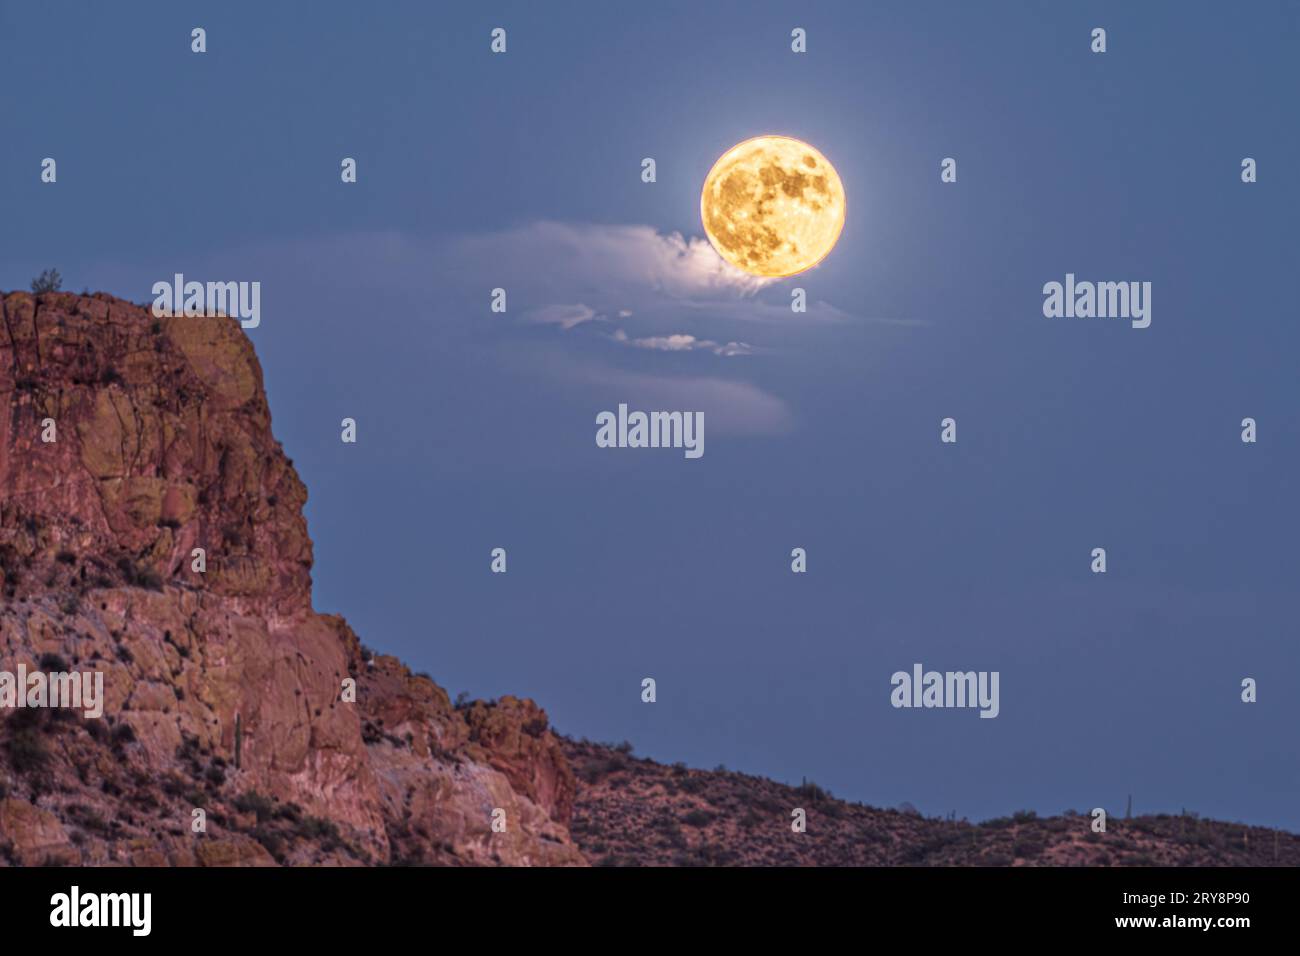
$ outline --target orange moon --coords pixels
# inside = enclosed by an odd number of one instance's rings
[[[717,160],[705,180],[701,197],[701,220],[711,244],[726,261],[752,275],[767,277],[788,277],[805,271],[819,264],[836,245],[845,221],[846,197],[840,177],[826,157],[811,145],[789,137],[769,135],[749,139],[731,148]]]

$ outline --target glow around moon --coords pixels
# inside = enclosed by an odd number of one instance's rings
[[[835,246],[845,221],[846,199],[841,179],[824,155],[805,142],[782,136],[763,136],[744,141],[727,151],[714,165],[705,180],[701,198],[701,220],[710,241],[722,258],[748,273],[766,277],[788,277],[816,266]]]

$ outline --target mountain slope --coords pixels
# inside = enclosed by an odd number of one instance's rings
[[[626,748],[564,739],[564,749],[580,781],[570,832],[592,864],[617,866],[728,865],[831,866],[998,866],[1021,865],[1056,866],[1300,866],[1300,836],[1268,829],[1204,820],[1191,815],[1111,818],[1103,835],[1091,832],[1092,817],[1077,814],[1041,819],[1030,812],[977,824],[922,817],[914,812],[878,809],[834,799],[814,783],[794,787],[737,772],[695,770],[632,757]],[[806,812],[806,832],[792,831],[792,812],[798,807]]]

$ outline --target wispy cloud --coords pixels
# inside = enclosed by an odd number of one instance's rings
[[[743,342],[732,341],[722,344],[712,340],[696,338],[693,334],[677,333],[668,335],[631,338],[621,328],[612,335],[613,340],[637,348],[655,351],[676,352],[709,351],[719,356],[732,357],[754,354],[753,347]]]
[[[800,280],[773,280],[747,274],[724,261],[704,238],[659,232],[647,225],[614,225],[538,222],[504,231],[458,240],[445,255],[461,274],[482,274],[482,282],[511,289],[512,300],[528,302],[526,320],[563,314],[576,292],[594,317],[634,318],[648,331],[687,320],[700,323],[765,322],[783,325],[851,321],[857,317],[827,302],[810,299],[806,313],[793,313],[788,296],[762,297],[758,294],[782,281],[794,288]],[[569,330],[588,320],[582,319],[561,327]]]
[[[531,324],[556,325],[566,331],[585,323],[593,321],[604,321],[604,317],[587,305],[579,304],[560,304],[550,305],[528,311],[523,316],[524,321]]]
[[[709,376],[680,377],[634,372],[601,365],[591,365],[573,369],[573,377],[581,384],[598,387],[601,391],[635,407],[657,409],[685,409],[703,411],[711,427],[722,433],[740,435],[769,435],[786,433],[794,427],[794,417],[785,402],[750,383]]]
[[[774,281],[749,275],[723,261],[704,238],[660,233],[648,225],[579,224],[541,221],[504,231],[458,240],[458,251],[474,262],[526,267],[528,283],[544,288],[577,283],[618,292],[631,290],[648,291],[675,298],[726,298],[751,296]]]

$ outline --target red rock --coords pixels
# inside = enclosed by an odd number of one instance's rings
[[[369,666],[359,641],[340,617],[315,614],[311,604],[312,545],[302,513],[307,490],[274,438],[259,363],[237,320],[154,317],[145,309],[105,295],[0,295],[0,461],[0,670],[51,653],[104,674],[105,720],[44,711],[30,727],[0,720],[0,833],[22,831],[12,853],[23,864],[46,852],[87,864],[444,863],[584,864],[567,831],[574,779],[539,707],[513,698],[459,712],[442,688],[386,657]],[[357,704],[340,701],[342,681],[351,674],[359,685]],[[498,806],[507,811],[507,832],[492,833],[491,812]],[[207,573],[191,570],[193,548],[206,549]],[[42,421],[55,419],[57,442],[41,442]],[[196,807],[205,810],[205,833],[190,829]],[[240,726],[240,768],[235,768],[236,716]]]

